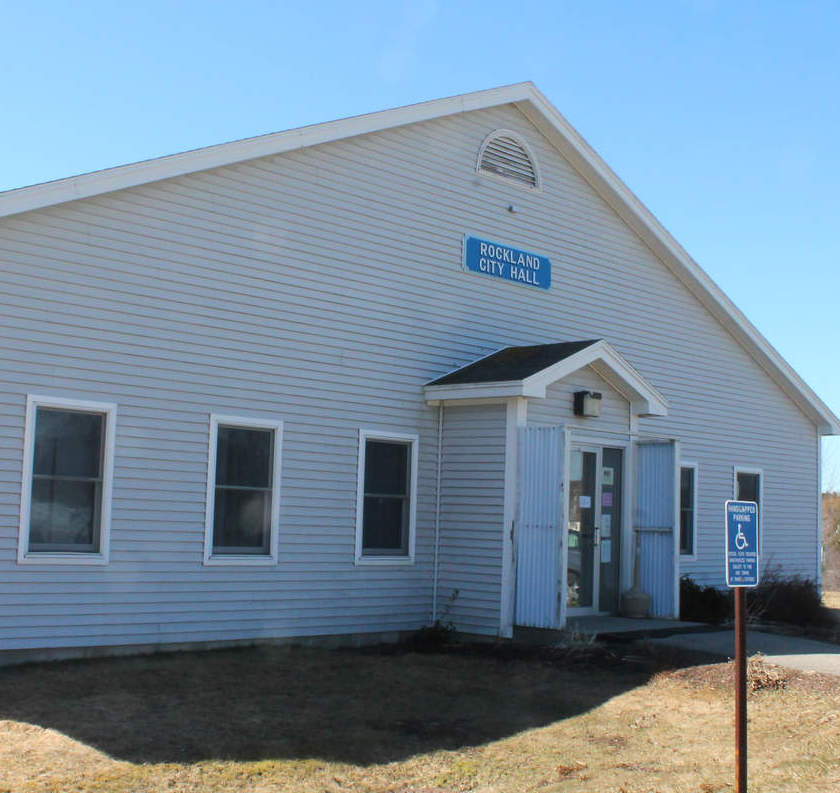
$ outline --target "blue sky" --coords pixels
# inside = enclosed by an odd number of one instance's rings
[[[416,0],[375,3],[167,2],[119,3],[65,2],[17,3],[0,1],[0,190],[16,187],[244,137],[524,80],[532,79],[832,409],[840,414],[840,156],[840,6],[835,2],[716,2],[709,0],[658,2],[443,2]],[[840,491],[840,438],[825,441],[824,485]]]

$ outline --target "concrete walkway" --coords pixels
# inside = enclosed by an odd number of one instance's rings
[[[748,629],[747,636],[748,654],[763,653],[768,662],[806,672],[817,672],[840,676],[840,645],[821,642],[798,637],[773,634]],[[652,644],[660,644],[707,653],[727,658],[734,658],[734,631],[731,629],[718,631],[689,633],[682,633],[648,639]]]

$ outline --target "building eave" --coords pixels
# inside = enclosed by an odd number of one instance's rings
[[[803,380],[578,133],[530,81],[456,96],[231,142],[0,193],[0,218],[209,169],[460,113],[512,103],[541,131],[592,187],[639,236],[652,251],[738,341],[823,434],[840,434],[840,420]]]
[[[511,103],[528,102],[536,89],[532,83],[526,82],[341,119],[225,143],[16,189],[0,193],[0,217],[7,216],[205,170],[379,131],[451,115]]]

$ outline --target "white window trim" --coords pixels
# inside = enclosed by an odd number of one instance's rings
[[[17,564],[102,565],[109,564],[112,491],[117,407],[116,403],[108,403],[32,394],[28,394],[26,405],[19,530]],[[102,481],[99,536],[99,551],[95,553],[66,551],[29,551],[29,531],[30,527],[36,414],[38,407],[64,409],[80,412],[99,413],[105,415],[105,431],[102,467]]]
[[[528,192],[542,193],[542,184],[541,175],[537,159],[531,146],[520,133],[509,129],[496,129],[487,135],[480,146],[474,172],[482,178],[486,177],[501,184],[512,185]],[[509,137],[515,140],[524,150],[530,159],[534,170],[536,184],[532,186],[481,168],[481,164],[485,150],[496,137]]]
[[[738,489],[737,478],[739,473],[752,474],[759,475],[758,510],[759,555],[761,558],[764,544],[764,522],[763,500],[765,477],[763,469],[752,466],[735,465],[733,468],[733,478],[732,499],[738,499]]]
[[[680,461],[680,469],[686,468],[693,469],[694,474],[693,503],[693,552],[690,554],[680,552],[679,556],[681,561],[696,561],[698,557],[698,541],[699,537],[698,524],[698,501],[699,479],[699,467],[697,462],[693,461]]]
[[[283,430],[283,422],[271,419],[217,414],[211,414],[209,424],[208,462],[203,564],[210,566],[257,566],[276,565],[278,558],[280,491]],[[213,535],[217,446],[219,425],[268,430],[274,431],[274,447],[272,481],[272,501],[270,521],[269,553],[265,555],[245,554],[213,554]]]
[[[413,565],[415,558],[415,548],[419,438],[419,434],[401,433],[364,429],[360,429],[358,455],[355,552],[355,565],[377,566]],[[408,551],[407,555],[382,556],[363,556],[363,535],[365,454],[367,440],[375,440],[409,442],[411,446],[411,473],[409,487],[409,522]]]

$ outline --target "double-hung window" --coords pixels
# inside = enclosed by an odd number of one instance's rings
[[[109,549],[110,511],[116,406],[112,404],[31,395],[27,401],[18,562],[23,563],[56,563],[107,564]]]
[[[280,452],[282,437],[282,422],[213,415],[211,419],[208,464],[208,483],[204,557],[206,564],[273,564],[277,558],[277,536],[279,513]]]
[[[694,556],[696,552],[697,478],[697,464],[682,462],[680,470],[680,554],[684,556]]]
[[[418,436],[360,430],[357,497],[356,563],[387,564],[411,563],[414,557],[418,440]]]

